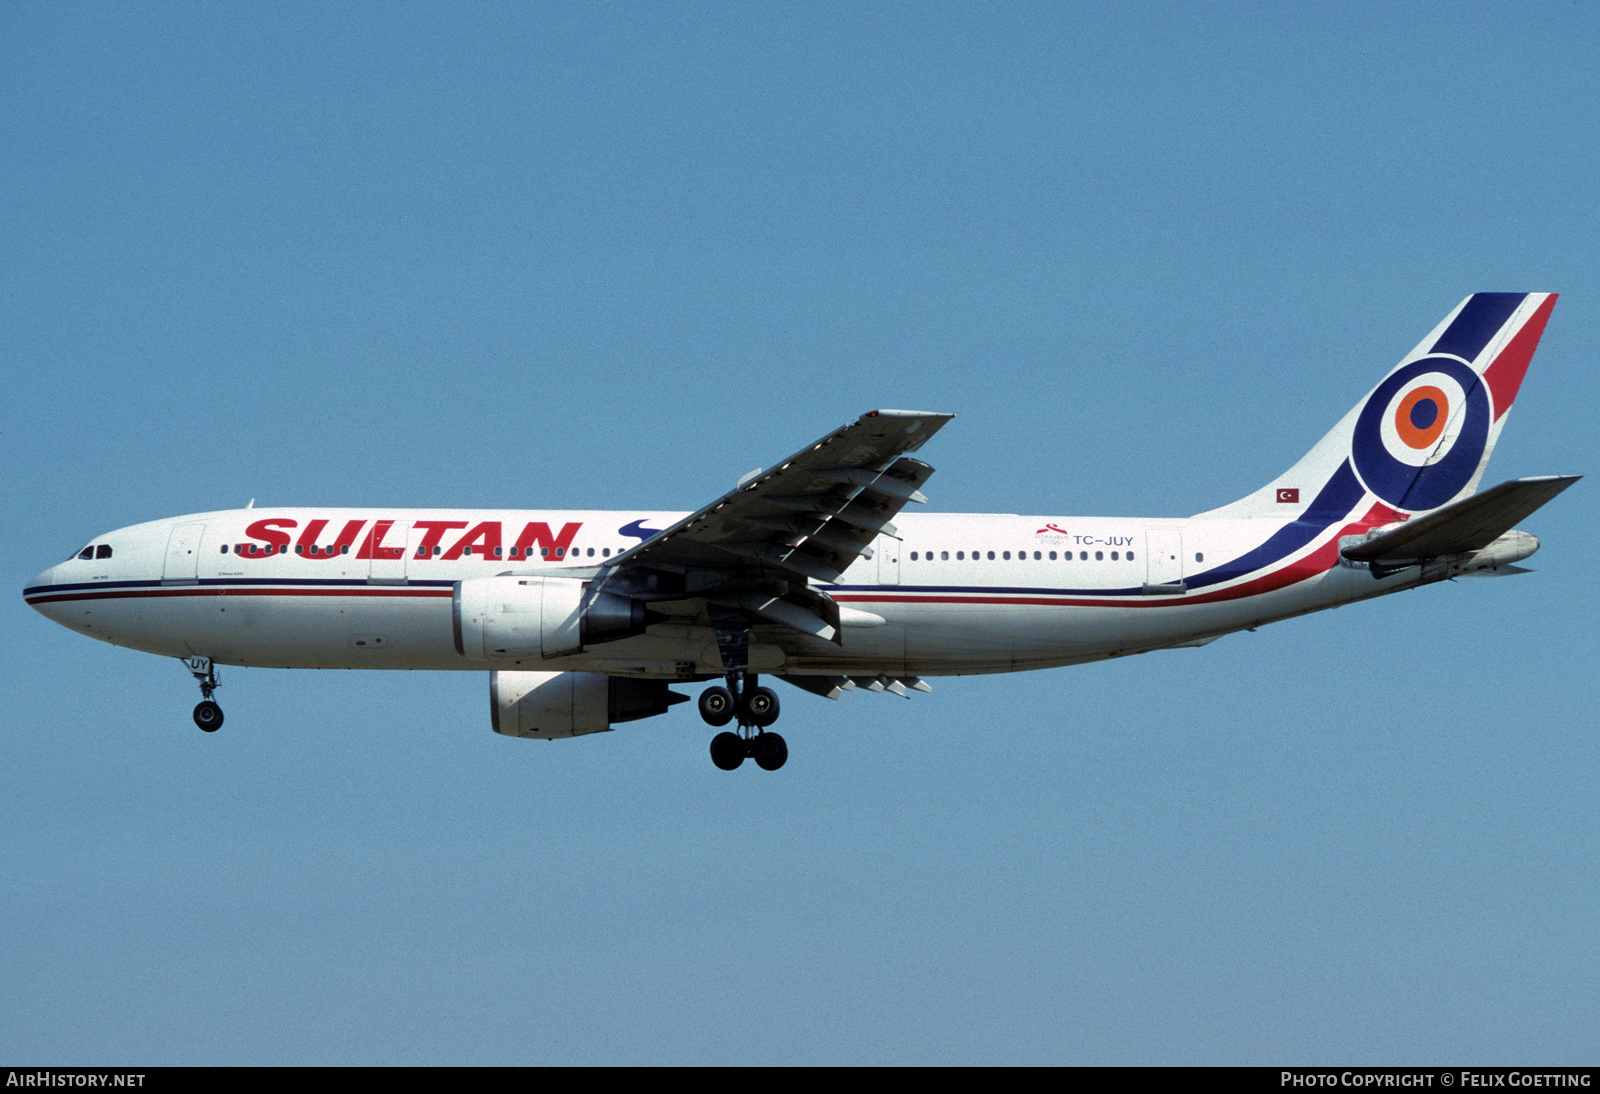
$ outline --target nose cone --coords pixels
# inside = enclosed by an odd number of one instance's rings
[[[23,591],[25,600],[33,607],[48,617],[54,619],[48,597],[51,587],[55,585],[58,567],[52,567],[42,572],[29,582]]]

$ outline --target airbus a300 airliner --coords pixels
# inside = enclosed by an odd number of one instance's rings
[[[1514,574],[1539,543],[1514,526],[1578,479],[1575,475],[1517,479],[1480,492],[1480,480],[1555,302],[1555,294],[1479,293],[1465,299],[1294,467],[1238,502],[1182,519],[904,513],[934,471],[914,456],[953,415],[880,409],[839,428],[694,513],[245,508],[152,521],[102,535],[25,587],[25,601],[55,622],[102,641],[184,660],[203,692],[193,720],[206,732],[221,727],[217,666],[486,670],[493,730],[510,736],[551,739],[600,732],[687,701],[671,684],[714,681],[697,699],[703,720],[723,729],[709,744],[715,765],[733,770],[748,756],[770,771],[786,762],[777,694],[758,683],[762,673],[831,699],[851,689],[928,691],[927,677],[1049,668],[1173,647],[1201,646],[1225,634],[1465,574]]]

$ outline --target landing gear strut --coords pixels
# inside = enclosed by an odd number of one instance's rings
[[[223,725],[224,717],[221,707],[211,699],[215,689],[220,686],[215,666],[209,657],[196,656],[180,659],[198,681],[203,699],[194,709],[193,716],[196,725],[204,732],[214,732]]]
[[[782,736],[765,730],[779,717],[780,707],[778,697],[771,689],[757,686],[757,674],[750,672],[748,663],[749,619],[742,613],[715,604],[708,608],[726,678],[726,686],[711,686],[700,696],[699,707],[703,719],[712,726],[721,727],[737,718],[737,732],[725,731],[716,735],[709,746],[714,765],[724,770],[737,769],[746,757],[753,758],[762,769],[772,771],[782,767],[787,758],[787,748]]]

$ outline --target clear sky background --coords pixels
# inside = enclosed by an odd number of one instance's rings
[[[149,519],[246,504],[696,509],[760,467],[878,405],[958,413],[929,447],[931,510],[1181,516],[1243,496],[1291,464],[1466,294],[1482,290],[1563,293],[1486,479],[1600,471],[1595,370],[1600,348],[1600,15],[1592,4],[1151,5],[9,5],[0,6],[0,571],[12,605],[0,618],[0,1059],[32,1063],[505,1062],[1584,1063],[1600,1057],[1600,770],[1595,491],[1591,477],[1522,525],[1544,540],[1531,576],[1438,585],[1182,650],[1039,674],[942,680],[912,701],[855,692],[835,704],[783,688],[786,769],[716,771],[693,707],[576,742],[520,742],[489,731],[486,675],[223,670],[224,731],[204,736],[189,721],[197,690],[180,664],[74,636],[23,605],[22,585],[102,531]]]

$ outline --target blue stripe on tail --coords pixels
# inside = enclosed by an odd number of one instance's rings
[[[1430,352],[1451,354],[1471,363],[1526,297],[1525,293],[1477,293],[1471,297],[1454,320],[1434,345]]]
[[[1349,463],[1346,459],[1301,516],[1281,529],[1260,546],[1241,556],[1187,580],[1187,586],[1191,590],[1241,577],[1271,565],[1299,550],[1336,522],[1345,520],[1366,493]]]

